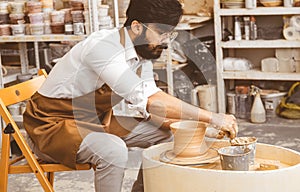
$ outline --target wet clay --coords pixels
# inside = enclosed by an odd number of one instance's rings
[[[249,167],[249,171],[264,171],[281,169],[284,168],[292,166],[279,161],[269,160],[267,159],[255,158],[255,163]],[[207,164],[200,166],[192,166],[190,167],[204,169],[223,170],[222,169],[220,161],[220,160],[217,161],[213,163]]]
[[[250,144],[256,142],[257,139],[254,137],[237,137],[231,140],[230,141],[231,145],[237,146],[237,145],[241,146],[239,145],[245,145]]]

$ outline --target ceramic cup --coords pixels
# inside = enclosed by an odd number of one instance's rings
[[[180,122],[172,123],[170,126],[172,131],[174,135],[174,141],[173,152],[176,156],[181,157],[193,157],[201,155],[205,153],[207,149],[206,146],[203,141],[204,141],[205,134],[207,126],[207,124],[203,122],[195,121],[178,121]]]

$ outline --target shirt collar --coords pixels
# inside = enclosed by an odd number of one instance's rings
[[[130,37],[126,28],[127,27],[124,27],[125,39],[125,53],[126,61],[134,59],[138,62],[140,61],[140,60],[135,50],[134,45]]]

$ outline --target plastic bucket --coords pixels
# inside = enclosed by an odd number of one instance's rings
[[[272,93],[264,95],[261,95],[261,98],[264,104],[264,105],[266,112],[266,116],[269,117],[275,117],[276,115],[276,109],[279,104],[281,100],[287,93],[285,92],[280,92],[278,93]]]

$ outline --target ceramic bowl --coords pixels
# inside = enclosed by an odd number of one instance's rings
[[[273,7],[282,5],[282,0],[260,0],[260,3],[264,5],[266,7]]]
[[[228,2],[224,2],[223,5],[225,8],[230,8],[231,9],[238,8],[242,8],[246,5],[245,4],[244,2],[232,2],[226,1]]]

